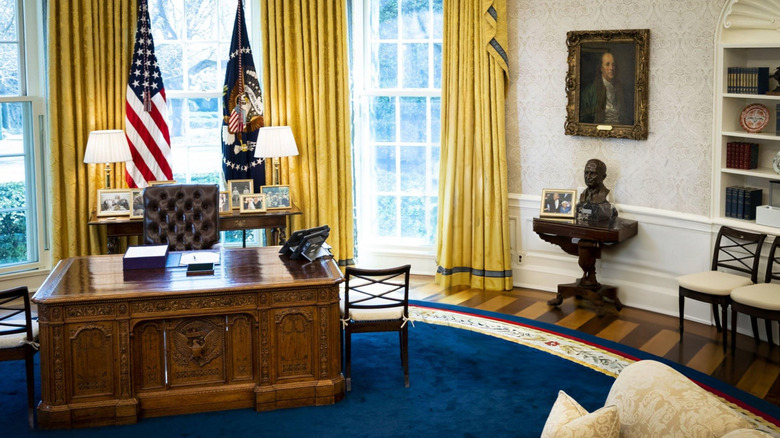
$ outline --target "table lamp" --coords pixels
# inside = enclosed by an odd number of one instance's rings
[[[279,157],[286,157],[298,155],[298,149],[290,126],[272,126],[260,128],[258,132],[257,145],[255,152],[255,157],[262,158],[272,158],[273,168],[273,172],[272,185],[279,185],[280,181],[279,174]]]
[[[124,130],[101,130],[90,132],[83,161],[85,163],[105,163],[106,183],[106,188],[110,189],[110,163],[123,162],[132,161],[132,156],[127,141]]]

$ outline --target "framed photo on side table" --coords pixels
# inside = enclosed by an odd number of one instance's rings
[[[239,213],[247,213],[266,212],[266,202],[264,194],[249,194],[247,195],[240,195],[240,204]]]
[[[98,189],[98,193],[97,217],[121,216],[129,216],[131,211],[131,193],[129,189]]]
[[[130,219],[138,219],[143,218],[144,212],[143,189],[130,189],[131,209],[130,216],[129,214]]]
[[[568,49],[568,70],[565,81],[568,102],[566,108],[565,135],[572,135],[646,140],[648,135],[648,92],[649,70],[649,29],[577,31],[567,32],[566,44]]]
[[[572,189],[543,189],[540,210],[540,217],[545,218],[568,218],[573,219],[575,216],[575,206],[576,190]]]
[[[289,209],[291,206],[289,185],[268,185],[261,187],[261,192],[266,196],[267,209],[271,210],[280,209]]]
[[[254,192],[252,179],[244,179],[240,180],[228,180],[227,183],[230,195],[231,209],[240,209],[241,204],[240,195],[253,194]]]
[[[219,194],[218,204],[219,206],[219,215],[228,215],[232,214],[232,209],[230,199],[230,195],[228,191],[220,191]]]

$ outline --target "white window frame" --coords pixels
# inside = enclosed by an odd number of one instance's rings
[[[363,212],[363,208],[373,208],[369,202],[370,196],[366,187],[361,181],[375,177],[371,172],[371,154],[361,149],[360,144],[368,144],[370,139],[369,124],[369,107],[370,99],[377,96],[406,97],[419,97],[426,98],[426,107],[430,115],[430,98],[441,98],[441,92],[429,89],[394,88],[371,88],[368,67],[371,57],[371,42],[369,33],[371,0],[352,0],[352,55],[362,54],[362,60],[354,59],[352,63],[352,80],[353,138],[354,180],[356,203],[358,260],[361,265],[365,263],[379,266],[412,263],[414,271],[431,274],[435,268],[435,244],[420,244],[400,242],[397,238],[386,238],[376,239],[366,235],[371,228],[371,217]],[[396,110],[396,130],[400,129],[400,112]],[[396,172],[400,169],[400,156],[396,153]],[[429,49],[429,58],[433,63],[432,45]],[[398,227],[401,227],[400,212],[397,211]],[[430,134],[430,119],[428,119],[426,132]],[[402,62],[402,54],[398,53],[398,63]],[[404,43],[416,42],[408,38]],[[428,43],[428,39],[417,41]],[[397,79],[402,84],[402,76]],[[396,192],[397,196],[401,197],[401,192]],[[433,74],[431,68],[429,75]]]
[[[0,103],[27,102],[30,106],[30,118],[25,120],[25,133],[29,133],[31,137],[25,137],[24,153],[25,165],[26,201],[28,205],[27,214],[33,216],[34,229],[28,231],[28,244],[37,250],[37,260],[0,266],[0,280],[5,288],[6,282],[25,277],[47,274],[51,267],[49,224],[49,203],[46,197],[47,191],[48,162],[44,145],[46,121],[45,116],[45,68],[44,9],[43,0],[17,0],[18,37],[20,68],[20,94],[16,96],[0,96]]]

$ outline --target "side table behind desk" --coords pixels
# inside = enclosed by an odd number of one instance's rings
[[[219,220],[219,231],[241,230],[243,234],[243,247],[246,247],[246,230],[257,229],[272,229],[272,245],[284,244],[286,237],[287,217],[303,213],[293,204],[290,209],[282,210],[273,210],[263,213],[240,213],[236,210],[232,211],[230,215],[220,215]],[[122,236],[142,236],[143,230],[143,219],[131,219],[127,217],[105,218],[98,218],[93,214],[88,224],[92,226],[105,226],[107,231],[107,250],[109,255],[119,253],[118,238]]]
[[[548,301],[548,305],[557,306],[561,304],[564,298],[572,296],[582,297],[591,301],[596,305],[598,314],[602,315],[605,301],[613,303],[618,311],[623,307],[617,296],[617,287],[613,286],[600,284],[596,278],[595,264],[597,259],[601,257],[601,248],[606,245],[616,244],[636,235],[638,227],[636,221],[618,218],[606,223],[588,224],[590,223],[564,222],[554,219],[534,218],[533,223],[533,230],[539,235],[541,239],[561,247],[566,253],[578,256],[578,262],[583,271],[583,276],[573,283],[563,284],[558,285],[557,297]]]

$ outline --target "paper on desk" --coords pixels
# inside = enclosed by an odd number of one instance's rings
[[[125,258],[152,257],[164,257],[168,249],[168,245],[146,245],[144,246],[132,246],[128,247],[125,254]]]
[[[212,251],[190,251],[181,253],[181,257],[180,259],[179,266],[186,266],[190,264],[197,263],[210,263],[219,264],[220,258],[220,253]]]

